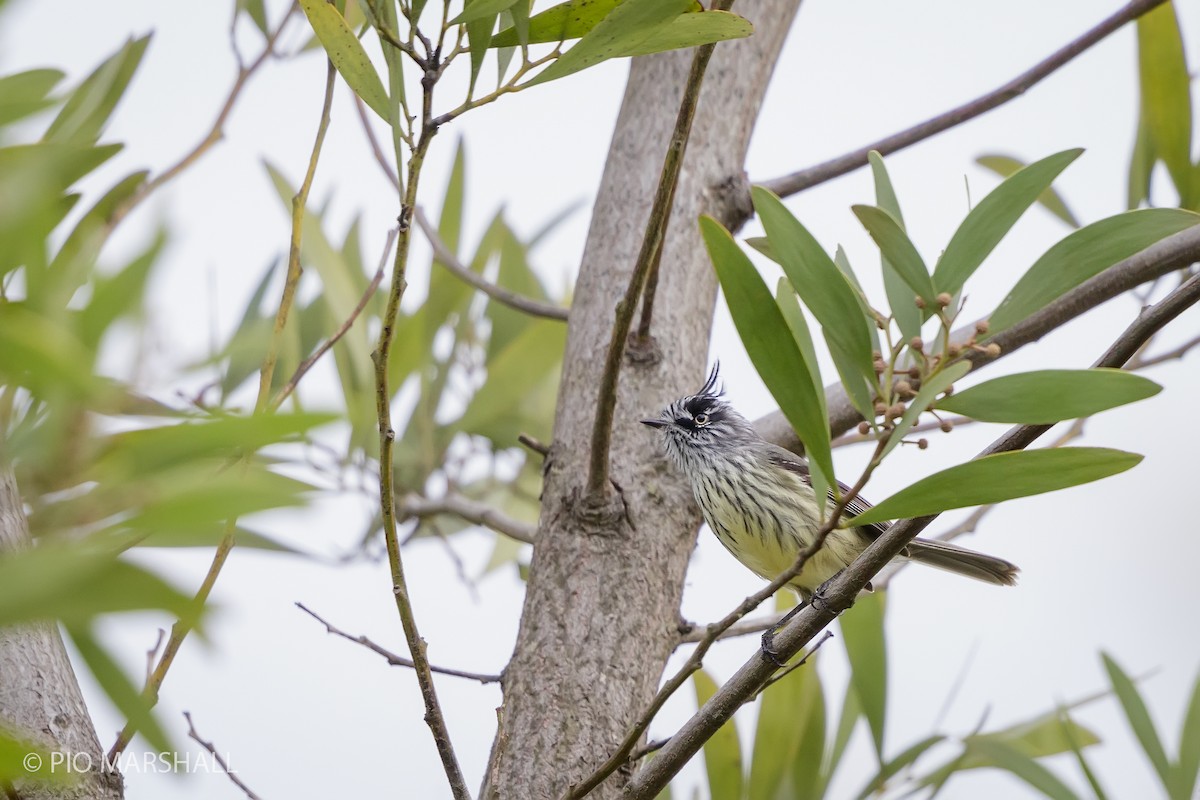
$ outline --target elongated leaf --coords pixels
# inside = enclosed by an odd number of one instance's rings
[[[859,526],[896,519],[917,517],[957,508],[971,507],[1049,492],[1098,480],[1130,469],[1142,460],[1142,456],[1108,448],[1060,447],[1042,450],[1007,452],[981,457],[931,475],[903,489],[864,513],[848,521],[846,527]]]
[[[64,76],[62,72],[52,69],[35,69],[0,77],[0,126],[6,125],[51,106],[54,102],[48,95]]]
[[[1200,675],[1198,675],[1182,725],[1179,747],[1179,761],[1175,766],[1175,779],[1170,791],[1170,796],[1176,800],[1187,800],[1193,796],[1200,770]]]
[[[879,315],[874,311],[864,290],[855,273],[844,248],[840,244],[836,247],[833,261],[851,285],[859,302],[860,308],[865,318],[869,321],[867,326],[872,346],[875,350],[881,350],[878,334],[879,329],[875,321]]]
[[[1077,219],[1069,209],[1060,195],[1053,187],[1048,187],[1037,199],[1038,203],[1051,213],[1073,228],[1082,227]],[[977,163],[1005,178],[1009,177],[1022,169],[1026,166],[1025,162],[1009,156],[998,154],[989,154],[980,156],[976,159]]]
[[[824,793],[823,759],[824,755],[826,730],[826,705],[819,672],[814,668],[806,678],[804,689],[806,698],[811,696],[811,706],[804,720],[797,721],[801,728],[800,741],[792,766],[791,774],[792,782],[790,800],[821,800]]]
[[[1124,711],[1130,726],[1149,760],[1165,786],[1169,789],[1171,785],[1171,765],[1145,703],[1132,680],[1107,653],[1102,653],[1101,657],[1115,693]]]
[[[831,453],[828,421],[819,411],[821,404],[811,377],[813,371],[808,366],[784,318],[758,272],[727,231],[713,218],[705,216],[700,219],[700,229],[739,334],[752,362],[788,420],[804,443],[810,462],[823,473],[829,486],[835,485]]]
[[[792,797],[793,774],[798,767],[796,761],[810,717],[817,711],[820,686],[814,657],[805,665],[794,670],[766,689],[761,697],[748,785],[747,800],[773,800],[780,797]],[[819,771],[819,761],[806,766],[815,773]]]
[[[86,625],[98,614],[149,609],[162,609],[177,615],[187,616],[193,613],[193,600],[141,567],[113,558],[110,554],[79,546],[52,545],[4,555],[0,564],[0,627],[36,621],[60,620],[69,625]]]
[[[1074,747],[1087,747],[1100,743],[1100,739],[1090,730],[1070,720],[1064,720],[1057,710],[999,730],[973,735],[967,738],[968,754],[959,768],[964,769],[988,766],[991,762],[980,754],[975,746],[978,742],[997,741],[1030,758],[1041,758],[1067,752]]]
[[[449,21],[450,25],[462,24],[490,17],[494,17],[503,11],[507,10],[518,2],[518,0],[474,0],[474,2],[468,2],[462,12]]]
[[[495,11],[486,11],[477,15],[465,24],[470,53],[470,89],[473,90],[485,57],[490,46],[499,12]],[[476,6],[484,4],[488,0],[464,0],[465,11],[474,12]]]
[[[150,700],[138,690],[113,658],[98,642],[87,628],[79,626],[68,626],[67,630],[76,648],[99,684],[121,713],[146,740],[159,752],[172,752],[173,748],[169,739],[154,715]]]
[[[880,592],[865,596],[856,601],[853,609],[838,619],[851,668],[851,680],[864,715],[868,721],[879,762],[883,763],[887,698],[887,656],[884,620],[886,593]]]
[[[897,220],[884,210],[873,206],[855,205],[852,210],[879,247],[882,254],[905,282],[913,295],[921,297],[929,307],[934,307],[936,294],[931,278],[922,258]],[[914,305],[910,299],[909,305]]]
[[[1192,166],[1190,154],[1193,121],[1190,88],[1190,78],[1174,3],[1166,3],[1140,16],[1137,21],[1139,69],[1142,102],[1141,106],[1155,151],[1161,157],[1180,193],[1181,205],[1190,207],[1194,201],[1192,194]]]
[[[1063,738],[1066,740],[1081,770],[1093,791],[1096,800],[1107,800],[1107,796],[1103,789],[1083,752],[1083,745],[1078,739],[1074,730],[1076,726],[1065,708],[1060,708],[1058,717]]]
[[[252,453],[267,445],[296,439],[299,434],[337,419],[333,414],[261,414],[249,416],[231,416],[204,422],[188,423],[138,430],[115,434],[100,445],[100,453],[92,465],[95,475],[109,477],[116,473],[132,476],[150,474],[178,464],[186,464],[201,459],[221,459]]]
[[[1077,795],[1053,773],[1031,758],[998,741],[990,740],[980,742],[976,745],[994,764],[1010,772],[1053,800],[1077,800]]]
[[[135,316],[141,313],[146,284],[151,270],[157,261],[166,242],[165,235],[161,230],[147,249],[137,256],[118,272],[110,276],[95,275],[90,302],[80,311],[78,328],[82,342],[91,350],[96,350],[103,336],[117,319],[126,316]]]
[[[867,784],[857,796],[857,800],[864,800],[885,786],[888,780],[900,771],[913,763],[930,748],[945,740],[943,735],[932,735],[914,744],[886,763],[882,765],[879,771]]]
[[[915,305],[913,292],[881,250],[881,267],[884,285],[892,315],[906,340],[919,336],[923,314]],[[904,229],[903,215],[894,188],[882,157],[877,151],[871,151],[868,156],[875,184],[876,205],[888,213]]]
[[[981,421],[1032,424],[1045,424],[1083,417],[1158,394],[1162,387],[1146,378],[1118,369],[1089,369],[1085,370],[1041,370],[996,378],[956,393],[939,402],[938,408],[965,415]]]
[[[705,742],[703,749],[710,800],[742,800],[743,778],[740,745],[735,724],[730,720]],[[702,707],[717,691],[717,684],[706,671],[701,670],[692,675],[697,707]]]
[[[827,788],[839,766],[843,755],[856,726],[862,715],[861,706],[854,691],[853,684],[849,683],[846,688],[838,723],[831,746],[822,767],[822,782],[817,798],[823,797]]]
[[[693,0],[624,0],[581,38],[579,42],[552,63],[531,81],[530,86],[557,79],[634,50],[654,33],[654,28],[684,13],[691,7]]]
[[[122,48],[96,68],[72,93],[44,135],[44,141],[92,144],[97,141],[139,65],[149,43],[149,35],[141,38],[128,40]]]
[[[1107,268],[1165,238],[1200,223],[1200,215],[1179,209],[1143,209],[1122,213],[1099,221],[1070,234],[1045,252],[1021,278],[989,318],[993,335],[1028,317],[1068,291]]]
[[[686,13],[653,28],[651,35],[635,46],[622,52],[621,56],[640,56],[711,43],[749,37],[753,32],[753,26],[749,20],[728,11],[707,11],[700,13]]]
[[[624,0],[569,0],[538,13],[529,19],[527,43],[562,42],[582,37],[591,30]],[[492,47],[511,47],[521,44],[518,31],[510,27],[493,36]]]
[[[776,290],[776,302],[800,351],[807,368],[808,377],[813,387],[813,393],[819,402],[818,412],[822,418],[827,418],[827,414],[823,381],[820,375],[816,353],[806,319],[795,294],[786,278],[780,277]],[[814,494],[824,502],[830,487],[825,479],[823,471],[817,470],[811,474]]]
[[[389,99],[379,76],[358,39],[336,7],[322,0],[298,0],[331,62],[352,90],[377,114],[385,121],[389,121],[391,116]]]
[[[885,446],[883,453],[884,457],[898,446],[918,419],[920,414],[925,412],[934,401],[936,397],[969,372],[971,366],[969,362],[961,361],[947,367],[931,377],[922,384],[917,394],[909,404],[900,421],[896,425],[888,442]]]
[[[855,291],[845,276],[815,239],[786,208],[778,197],[764,189],[754,186],[752,193],[755,207],[761,218],[772,247],[791,283],[806,305],[822,325],[826,339],[835,344],[851,362],[857,371],[870,381],[875,380],[870,333]]]
[[[1083,150],[1075,149],[1056,154],[1029,165],[1009,177],[972,209],[952,237],[934,271],[934,285],[939,292],[958,294],[968,279],[1017,221],[1065,168],[1081,154]]]

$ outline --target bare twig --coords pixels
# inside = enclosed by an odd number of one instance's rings
[[[609,460],[619,375],[634,314],[648,275],[660,257],[671,213],[674,196],[699,98],[705,71],[715,48],[715,44],[705,44],[696,49],[684,88],[674,129],[667,148],[638,257],[624,295],[617,305],[596,402],[585,494],[594,503],[602,502],[609,494]]]
[[[420,207],[416,207],[415,220],[432,247],[436,260],[457,277],[498,302],[523,313],[542,318],[566,321],[568,313],[567,309],[530,298],[511,291],[490,282],[461,263],[441,238],[435,226],[431,224]]]
[[[631,800],[647,800],[656,796],[670,779],[758,688],[775,670],[773,664],[756,654],[721,687],[697,714],[684,724],[667,745],[626,785],[625,796]],[[773,644],[782,658],[791,657],[821,632],[841,611],[850,606],[858,592],[922,530],[937,516],[898,521],[872,543],[854,562],[831,581],[824,594],[824,602],[818,606],[808,605],[776,634]],[[1200,276],[1194,276],[1159,303],[1143,311],[1093,366],[1119,368],[1125,364],[1152,335],[1200,300]],[[1015,427],[984,450],[981,456],[1024,449],[1048,429],[1048,424]]]
[[[401,499],[397,504],[397,518],[414,517],[419,518],[447,514],[457,516],[476,525],[481,525],[521,542],[533,544],[536,534],[536,525],[522,522],[511,518],[485,503],[475,501],[457,494],[451,493],[437,499],[426,498],[416,494],[411,494]]]
[[[936,420],[918,424],[909,429],[908,435],[936,430],[940,430],[945,422],[949,422],[954,428],[971,424],[977,421],[964,417],[951,417],[946,420]],[[861,443],[874,442],[875,438],[874,433],[862,434],[856,433],[852,434],[845,434],[831,441],[831,448],[837,448]]]
[[[353,310],[334,333],[329,336],[311,355],[299,364],[293,374],[272,400],[271,407],[276,410],[296,388],[303,377],[351,328],[381,284],[387,260],[399,230],[393,227],[388,233],[379,266],[371,281]]]
[[[833,632],[826,630],[820,639],[815,642],[803,656],[769,678],[751,699],[755,699],[767,689],[800,667],[805,665],[814,654],[820,649],[823,644],[833,638]]]
[[[239,67],[234,83],[208,132],[195,147],[174,164],[141,186],[139,190],[114,207],[107,220],[109,230],[113,229],[136,207],[157,190],[194,164],[224,137],[224,127],[249,80],[274,53],[274,47],[298,6],[294,3],[289,3],[287,11],[274,30],[267,35],[262,51],[249,65],[242,65],[240,56],[235,52]]]
[[[549,447],[535,438],[525,433],[518,434],[518,442],[527,448],[543,457],[548,456],[550,451]]]
[[[763,186],[781,196],[791,195],[825,182],[867,164],[868,154],[873,150],[885,155],[905,148],[976,117],[1017,97],[1094,45],[1126,24],[1162,4],[1166,0],[1135,0],[1127,5],[1033,67],[995,90],[906,130],[892,135],[831,160],[791,174],[763,182]]]
[[[355,106],[362,128],[367,139],[374,158],[381,170],[397,192],[402,193],[403,189],[396,171],[388,161],[370,123],[365,104],[356,94],[355,99]]]
[[[295,602],[298,608],[325,626],[327,633],[358,644],[383,657],[390,666],[397,666],[409,668],[414,668],[414,662],[380,646],[364,635],[355,636],[339,629],[300,602]],[[500,679],[499,675],[477,673],[429,665],[429,669],[436,673],[473,680],[482,684],[497,683]]]
[[[237,787],[251,800],[262,800],[259,796],[248,787],[229,766],[227,762],[216,749],[213,743],[202,738],[194,726],[194,722],[189,711],[184,711],[183,715],[188,723],[188,735],[210,753],[222,770]]]
[[[777,625],[783,617],[783,613],[776,613],[770,615],[743,620],[729,627],[718,636],[717,641],[756,633],[760,633]],[[702,642],[706,637],[709,626],[690,623],[681,634],[678,645]]]
[[[1173,360],[1181,359],[1193,349],[1200,345],[1200,336],[1197,336],[1174,348],[1154,356],[1146,357],[1140,353],[1132,359],[1127,368],[1131,370],[1141,370]]]

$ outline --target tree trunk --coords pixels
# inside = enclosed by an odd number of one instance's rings
[[[657,439],[636,422],[683,393],[700,387],[705,370],[716,284],[695,223],[704,212],[726,221],[744,217],[733,206],[747,201],[743,161],[764,90],[799,0],[758,0],[738,9],[755,23],[756,33],[747,40],[719,44],[707,71],[662,258],[652,330],[657,345],[655,358],[626,357],[620,377],[611,456],[615,506],[597,510],[582,503],[596,398],[616,305],[628,285],[691,60],[691,50],[634,60],[597,200],[573,301],[552,446],[546,464],[541,516],[515,654],[503,677],[504,705],[482,797],[520,800],[558,797],[609,757],[655,693],[666,660],[678,641],[678,611],[684,575],[700,519],[687,485],[667,468]],[[628,776],[619,772],[591,795],[600,798],[617,797]]]
[[[4,789],[22,800],[47,800],[52,797],[73,800],[115,800],[124,796],[121,775],[104,772],[102,751],[59,631],[52,622],[0,628],[0,729],[21,739],[28,739],[50,752],[77,756],[71,763],[75,770],[91,769],[71,774],[79,781],[69,786],[56,786],[53,790],[22,783]],[[27,523],[14,476],[8,468],[0,467],[0,553],[29,548],[30,538]],[[56,771],[61,777],[66,775],[67,765],[62,763]],[[51,765],[47,759],[42,768],[49,773]]]

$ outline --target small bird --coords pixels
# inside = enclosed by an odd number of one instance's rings
[[[761,438],[750,423],[721,397],[722,391],[717,389],[718,371],[716,366],[698,393],[681,398],[664,409],[658,418],[640,420],[645,424],[660,430],[667,455],[688,478],[704,518],[718,539],[740,562],[761,577],[770,581],[793,566],[801,551],[812,544],[820,527],[819,512],[806,460]],[[885,531],[888,522],[831,531],[822,546],[788,584],[806,602]],[[1019,568],[1008,561],[943,542],[915,538],[900,557],[994,584],[1014,586]],[[856,497],[845,508],[845,518],[863,513],[871,505]]]

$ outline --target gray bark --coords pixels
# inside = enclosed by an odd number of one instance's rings
[[[18,783],[13,789],[21,800],[42,800],[50,798],[69,798],[73,800],[114,800],[124,796],[120,774],[107,774],[102,769],[102,751],[77,680],[58,629],[52,622],[0,628],[0,727],[8,734],[35,742],[47,751],[79,755],[76,765],[92,764],[92,770],[79,776],[79,781],[69,786],[57,786],[53,790],[33,784]],[[0,553],[24,549],[30,546],[28,526],[13,473],[7,467],[0,467]]]
[[[629,281],[691,59],[690,51],[635,59],[598,195],[572,307],[551,452],[547,458],[541,517],[515,653],[502,679],[505,699],[483,797],[522,800],[557,797],[610,756],[654,694],[667,658],[678,641],[679,604],[684,574],[700,520],[689,490],[665,465],[657,440],[636,422],[703,381],[717,283],[697,231],[696,218],[705,212],[730,221],[742,216],[733,206],[747,198],[743,160],[768,80],[799,0],[759,0],[737,8],[756,24],[754,37],[718,45],[706,77],[678,189],[661,266],[653,324],[658,358],[626,358],[620,378],[611,456],[615,503],[600,510],[581,502],[598,387],[616,305]],[[615,798],[629,776],[618,772],[590,796]]]

